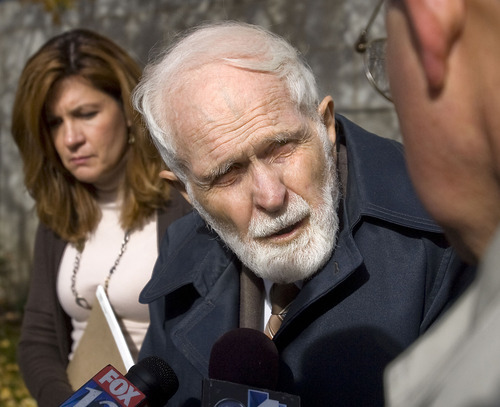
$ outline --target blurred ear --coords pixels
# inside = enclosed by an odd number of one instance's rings
[[[319,113],[322,118],[327,130],[329,138],[333,144],[335,144],[336,138],[335,123],[334,102],[331,96],[326,96],[319,105],[318,110]]]
[[[444,84],[446,78],[448,58],[452,48],[460,34],[464,24],[466,11],[465,4],[465,0],[404,0],[413,29],[415,37],[419,48],[420,58],[427,77],[428,83],[431,90],[439,90]]]
[[[171,186],[178,190],[181,194],[186,200],[187,202],[191,203],[191,202],[187,193],[185,186],[172,171],[168,170],[163,170],[159,173],[160,177],[165,179]]]

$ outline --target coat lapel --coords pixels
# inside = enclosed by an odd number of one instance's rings
[[[210,354],[213,344],[226,332],[239,326],[239,271],[234,262],[230,262],[212,287],[207,287],[207,292],[172,330],[171,339],[180,352],[190,361],[201,374],[207,377]]]
[[[323,298],[349,277],[363,262],[363,258],[354,241],[349,227],[342,229],[338,239],[337,248],[342,246],[342,250],[335,249],[333,255],[327,263],[313,278],[306,282],[290,308],[280,330],[274,338],[277,345],[282,346],[291,339],[290,335],[295,335],[294,327],[299,326],[303,329],[308,323],[314,319],[309,311],[313,312],[314,307]]]

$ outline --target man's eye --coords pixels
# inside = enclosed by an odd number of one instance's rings
[[[216,177],[213,183],[214,186],[228,186],[236,182],[243,171],[243,167],[238,165],[234,165],[229,168],[222,174]]]
[[[283,140],[281,141],[280,141],[276,144],[273,152],[273,156],[276,158],[285,157],[292,153],[295,149],[297,144],[290,140]]]

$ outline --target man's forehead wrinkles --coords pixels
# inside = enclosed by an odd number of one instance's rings
[[[221,167],[229,165],[235,161],[235,159],[228,157],[228,152],[232,150],[235,152],[235,148],[232,143],[233,139],[226,139],[218,143],[213,143],[205,144],[206,148],[209,144],[213,147],[206,149],[203,153],[202,149],[202,157],[199,157],[199,160],[195,160],[192,163],[192,167],[194,175],[201,180],[208,180],[213,177],[213,175],[220,171]],[[210,156],[209,165],[206,167],[203,166],[203,158],[205,158]],[[222,140],[222,137],[218,138]]]
[[[233,149],[241,145],[247,141],[254,142],[254,139],[272,130],[278,121],[279,114],[269,114],[263,111],[257,113],[251,119],[246,116],[234,121],[228,120],[222,123],[217,123],[213,122],[209,123],[205,123],[204,128],[200,128],[194,143],[203,146],[208,147],[208,154],[212,154],[216,156],[224,155],[227,150]],[[227,144],[231,147],[224,148]]]

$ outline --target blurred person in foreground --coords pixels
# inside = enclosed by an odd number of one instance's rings
[[[403,149],[399,143],[370,134],[336,113],[330,95],[320,101],[313,73],[289,42],[257,26],[231,22],[204,26],[189,32],[145,69],[143,78],[134,92],[134,105],[143,113],[151,133],[169,169],[161,175],[181,191],[197,210],[169,227],[151,280],[141,294],[141,302],[150,303],[151,324],[139,357],[155,354],[167,360],[179,377],[180,388],[167,405],[178,406],[200,406],[202,379],[208,376],[209,357],[214,342],[227,331],[241,326],[266,331],[273,339],[280,353],[280,375],[276,389],[301,396],[303,406],[383,406],[383,370],[387,363],[429,328],[466,285],[468,272],[417,200],[405,170]],[[267,332],[265,321],[272,312],[266,298],[286,283],[298,291],[277,331]]]
[[[78,29],[53,37],[28,60],[20,78],[13,110],[12,133],[23,160],[26,188],[34,199],[39,219],[28,300],[25,309],[19,348],[19,363],[26,385],[41,407],[57,406],[74,392],[65,371],[85,329],[97,286],[103,285],[123,329],[133,356],[137,356],[149,323],[148,308],[138,302],[139,293],[150,277],[158,252],[159,239],[171,222],[189,211],[189,204],[157,175],[164,166],[131,103],[130,95],[142,72],[133,59],[112,41],[94,32]]]
[[[400,121],[410,174],[418,193],[429,212],[443,228],[450,241],[466,261],[480,264],[477,277],[473,284],[441,321],[388,369],[386,379],[388,405],[394,406],[500,406],[500,227],[500,70],[500,1],[496,0],[396,0],[387,2],[386,20],[388,33],[387,64],[392,94]]]

